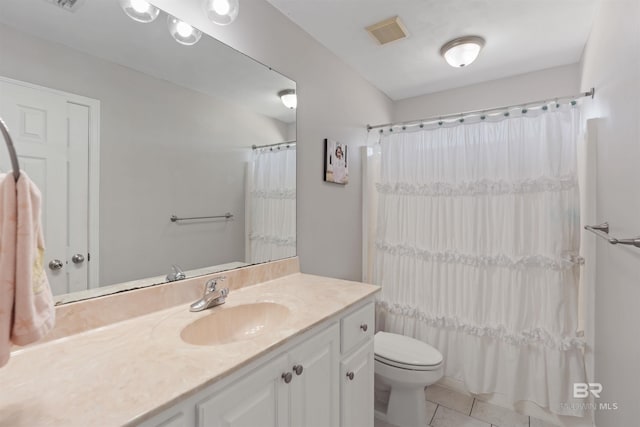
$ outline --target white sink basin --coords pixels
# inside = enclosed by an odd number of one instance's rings
[[[181,332],[181,337],[184,342],[195,345],[218,345],[251,339],[264,333],[276,330],[283,324],[290,315],[290,311],[285,305],[269,302],[262,302],[229,307],[221,306],[213,309],[212,313],[189,324]]]

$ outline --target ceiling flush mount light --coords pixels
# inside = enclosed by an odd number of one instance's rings
[[[160,10],[145,0],[120,0],[121,7],[128,16],[137,22],[146,23],[152,22],[158,17]]]
[[[476,36],[467,36],[454,39],[444,44],[439,52],[444,58],[448,64],[455,68],[459,68],[467,66],[475,61],[484,45],[485,41],[482,37]]]
[[[209,20],[219,25],[227,25],[233,22],[238,15],[239,9],[239,0],[204,0],[203,5],[204,10]]]
[[[297,109],[297,97],[295,89],[287,89],[279,92],[278,95],[285,106],[290,109]]]
[[[198,42],[202,35],[201,31],[195,28],[189,24],[181,20],[169,15],[167,21],[170,33],[177,42],[187,46],[192,45]]]

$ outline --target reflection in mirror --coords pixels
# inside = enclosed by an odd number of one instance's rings
[[[296,152],[295,109],[286,108],[278,95],[282,90],[295,90],[296,83],[204,34],[194,46],[179,45],[169,34],[165,12],[151,23],[143,24],[129,18],[116,0],[79,2],[74,11],[63,10],[53,2],[38,0],[1,0],[0,15],[0,114],[10,126],[22,168],[36,183],[43,193],[43,219],[49,280],[59,303],[163,282],[181,277],[172,266],[190,277],[295,255]],[[10,170],[9,158],[4,151],[0,152],[0,171]],[[172,216],[195,219],[171,221]]]

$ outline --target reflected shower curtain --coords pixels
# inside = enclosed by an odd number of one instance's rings
[[[248,198],[250,215],[248,227],[248,260],[252,263],[264,262],[289,257],[296,255],[296,151],[295,144],[287,147],[255,149],[253,155],[253,161],[250,165]]]
[[[383,287],[377,306],[378,329],[415,337],[437,347],[445,356],[445,377],[464,384],[470,393],[501,395],[513,403],[526,400],[562,415],[583,415],[581,400],[572,398],[573,382],[585,382],[583,342],[577,331],[578,269],[571,259],[579,247],[579,200],[576,153],[579,130],[579,111],[576,106],[548,107],[511,116],[429,127],[403,132],[384,132],[381,137],[381,170],[377,185],[377,229],[373,260],[373,281]]]

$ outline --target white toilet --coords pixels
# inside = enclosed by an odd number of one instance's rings
[[[376,418],[400,427],[427,426],[425,396],[424,391],[425,387],[438,381],[443,375],[443,356],[437,349],[421,341],[401,335],[383,332],[379,332],[374,335],[375,375],[376,386],[382,385],[390,388],[389,402],[386,411],[376,408],[375,414]]]

